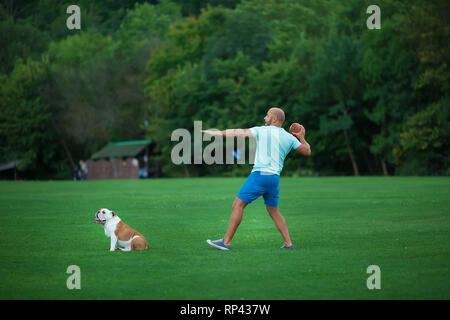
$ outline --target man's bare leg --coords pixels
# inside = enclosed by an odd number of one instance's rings
[[[224,243],[229,246],[235,233],[242,220],[244,207],[245,208],[248,204],[237,197],[236,197],[233,203],[232,208],[232,213],[229,221],[229,225],[225,236],[224,237]]]
[[[272,207],[266,206],[266,208],[268,212],[282,236],[284,240],[284,245],[287,246],[291,246],[292,244],[289,234],[287,224],[284,218],[281,214],[278,209],[278,207]]]

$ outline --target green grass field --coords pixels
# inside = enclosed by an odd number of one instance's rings
[[[266,211],[261,198],[246,208],[243,220],[234,238],[231,251],[225,252],[207,246],[206,239],[220,239],[226,230],[233,200],[245,178],[213,178],[99,181],[0,182],[0,299],[293,299],[450,299],[450,178],[429,178],[364,177],[358,178],[291,178],[281,177],[280,210],[287,220],[295,250],[281,250],[282,238]],[[111,208],[128,224],[145,235],[151,249],[139,252],[109,252],[109,239],[104,235],[103,226],[93,223],[95,211],[101,207]],[[68,265],[78,265],[81,270],[81,290],[69,290],[66,286]],[[381,290],[368,290],[366,269],[369,265],[378,265],[381,270]]]

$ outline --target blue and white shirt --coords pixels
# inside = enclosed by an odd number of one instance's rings
[[[285,158],[290,151],[297,148],[301,145],[300,141],[291,134],[283,129],[275,126],[262,126],[260,127],[256,127],[250,128],[250,132],[256,140],[257,145],[254,164],[252,172],[259,171],[280,175],[282,170]]]

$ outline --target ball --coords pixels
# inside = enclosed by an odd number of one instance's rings
[[[292,123],[289,129],[290,134],[291,133],[294,132],[296,132],[296,133],[301,131],[301,127],[303,127],[298,123]]]

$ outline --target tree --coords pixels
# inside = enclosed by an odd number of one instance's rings
[[[209,6],[214,7],[219,6],[232,9],[241,1],[239,0],[173,0],[177,3],[182,7],[183,16],[187,17],[198,16],[201,14],[201,10]]]
[[[360,175],[360,169],[358,164],[356,152],[363,148],[365,143],[360,133],[363,127],[361,125],[364,121],[363,109],[361,104],[363,87],[362,88],[359,73],[361,62],[361,53],[359,41],[353,37],[343,34],[339,34],[331,30],[329,37],[316,52],[312,60],[312,71],[309,79],[310,87],[308,92],[305,96],[306,104],[310,105],[309,111],[315,113],[322,139],[329,142],[322,151],[335,156],[334,162],[339,161],[340,155],[346,154],[353,170],[355,176]]]
[[[363,37],[364,54],[361,74],[368,84],[364,96],[367,104],[366,115],[371,121],[377,125],[379,131],[373,135],[371,143],[371,152],[379,157],[384,175],[388,175],[388,167],[393,165],[392,149],[398,142],[400,128],[406,117],[414,112],[413,103],[415,94],[412,83],[416,67],[416,61],[410,49],[406,46],[399,33],[405,20],[403,15],[398,14],[390,18],[387,14],[383,16],[383,27],[375,33],[366,32]]]
[[[115,34],[115,40],[113,43],[113,47],[117,55],[124,58],[128,58],[138,51],[147,46],[147,55],[148,53],[148,47],[154,47],[161,40],[168,30],[170,25],[175,21],[181,18],[180,7],[174,3],[168,0],[162,0],[156,5],[145,3],[142,4],[136,3],[134,8],[128,10],[119,27]]]
[[[0,20],[0,45],[2,49],[0,52],[0,73],[9,73],[13,70],[16,59],[38,58],[40,54],[46,50],[49,39],[46,33],[40,31],[28,22],[23,20],[15,21],[12,17],[0,12],[0,16],[4,15]]]
[[[66,152],[68,159],[73,167],[77,163],[76,158],[86,159],[102,145],[109,140],[110,131],[113,126],[116,109],[110,85],[114,69],[106,61],[109,55],[108,48],[110,40],[98,33],[94,34],[85,31],[57,42],[53,42],[49,49],[51,78],[43,90],[43,100],[50,106],[52,114],[51,122]]]
[[[270,31],[262,19],[256,13],[242,12],[238,12],[233,14],[227,18],[222,28],[210,37],[206,43],[205,50],[202,60],[204,64],[206,74],[210,74],[210,69],[212,64],[215,59],[233,59],[238,52],[241,52],[250,58],[251,63],[259,65],[268,58],[269,46],[272,41]]]
[[[35,61],[30,59],[23,61],[19,58],[11,74],[0,76],[0,161],[21,160],[18,169],[23,172],[34,172],[29,178],[47,178],[51,176],[65,176],[65,166],[60,163],[62,155],[58,151],[54,132],[50,123],[51,114],[49,106],[44,103],[40,96],[40,91],[48,76],[48,60]]]
[[[395,161],[399,168],[398,170],[400,174],[419,174],[424,175],[429,174],[450,175],[450,159],[450,97],[431,104],[426,108],[408,118],[399,139],[399,143],[394,147],[393,152]]]
[[[388,11],[383,9],[383,27],[375,33],[367,31],[363,37],[364,54],[362,72],[362,76],[367,82],[367,89],[365,93],[365,99],[369,107],[366,112],[367,117],[379,127],[378,131],[372,136],[371,151],[380,157],[385,176],[389,167],[394,168],[399,163],[398,159],[400,152],[397,147],[400,142],[402,132],[411,125],[411,119],[417,119],[413,114],[420,114],[426,108],[443,99],[445,100],[448,93],[449,63],[448,41],[449,31],[442,13],[444,9],[449,7],[442,2],[429,2],[417,1],[407,4],[396,1],[389,1]],[[397,150],[397,156],[394,157],[393,150]]]
[[[146,94],[150,100],[147,109],[149,122],[148,129],[148,136],[157,144],[157,151],[162,153],[157,161],[162,168],[164,174],[174,175],[181,174],[190,175],[198,173],[197,167],[181,169],[170,162],[170,152],[171,146],[166,142],[170,140],[171,132],[178,128],[185,128],[192,131],[193,127],[193,121],[203,119],[198,117],[200,110],[206,110],[209,103],[209,89],[203,71],[200,66],[200,61],[203,56],[206,41],[215,31],[219,30],[229,13],[228,9],[208,7],[198,18],[190,17],[174,23],[169,30],[166,36],[166,40],[162,46],[152,52],[147,65],[148,78],[146,82]]]

